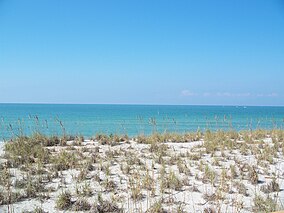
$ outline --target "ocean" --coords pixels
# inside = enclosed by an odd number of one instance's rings
[[[245,130],[261,128],[266,129],[278,128],[282,130],[284,122],[284,107],[248,106],[201,106],[179,105],[133,105],[75,104],[0,104],[0,138],[5,139],[18,135],[29,135],[38,131],[48,135],[61,135],[64,133],[72,135],[82,135],[86,137],[91,137],[98,133],[111,134],[127,134],[131,136],[142,134],[150,134],[155,131],[162,132],[178,132],[182,133],[190,131],[190,132],[199,130],[204,131],[208,129],[213,130],[217,130],[221,129],[226,130]]]

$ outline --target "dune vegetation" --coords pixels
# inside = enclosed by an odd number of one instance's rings
[[[125,135],[110,135],[98,134],[94,137],[87,139],[81,136],[47,136],[37,133],[31,136],[19,136],[2,143],[2,152],[0,168],[0,212],[71,212],[75,211],[88,212],[145,212],[149,213],[172,212],[269,212],[283,209],[284,147],[284,130],[276,130],[232,131],[200,131],[182,134],[178,133],[154,133],[148,136],[142,135],[132,138]]]

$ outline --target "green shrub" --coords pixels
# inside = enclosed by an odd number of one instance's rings
[[[56,208],[58,208],[60,210],[68,210],[72,205],[71,198],[71,194],[68,192],[62,192],[59,196],[56,201]]]

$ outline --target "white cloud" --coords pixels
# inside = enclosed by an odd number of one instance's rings
[[[199,95],[188,90],[184,90],[182,91],[181,92],[181,96],[196,96]]]
[[[254,94],[249,92],[241,93],[222,92],[214,92],[216,93],[209,92],[205,92],[200,94],[192,92],[188,90],[184,90],[182,91],[181,92],[181,96],[187,97],[188,96],[196,96],[213,97],[230,97],[234,98],[241,97],[277,97],[279,96],[278,93],[274,93],[264,94],[265,93]]]
[[[207,97],[212,95],[212,94],[208,92],[204,92],[206,93],[203,93],[203,96]]]
[[[263,94],[262,93],[260,94],[255,95],[258,97],[276,97],[280,96],[276,93]]]
[[[250,93],[236,93],[224,92],[210,93],[207,92],[203,93],[203,96],[210,96],[225,97],[248,97],[253,95]]]
[[[250,93],[239,93],[234,96],[241,97],[249,97],[253,95]]]
[[[267,97],[278,97],[278,94],[276,93],[272,93],[267,95],[269,96]]]
[[[222,93],[218,92],[216,95],[216,96],[225,97],[230,97],[234,95],[228,92],[224,92]]]

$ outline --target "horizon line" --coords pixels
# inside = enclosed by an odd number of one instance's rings
[[[151,106],[216,106],[225,107],[229,106],[234,107],[284,107],[284,105],[249,105],[251,104],[246,105],[240,104],[242,105],[234,104],[173,104],[165,103],[167,104],[159,103],[161,104],[153,103],[82,103],[60,102],[62,103],[54,102],[0,102],[0,104],[22,104],[27,105],[31,104],[36,105],[132,105]]]

